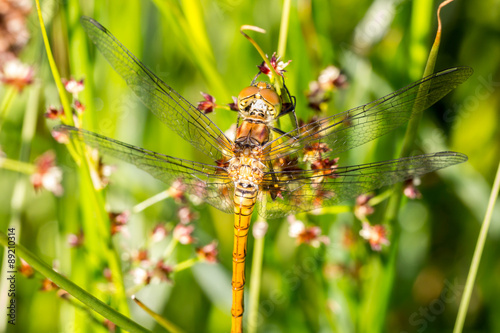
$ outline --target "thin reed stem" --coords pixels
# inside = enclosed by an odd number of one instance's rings
[[[169,192],[165,190],[141,202],[133,207],[131,211],[132,213],[136,214],[157,203],[165,199],[170,197],[170,196]]]
[[[463,328],[471,296],[484,247],[491,222],[493,211],[500,189],[500,163],[499,163],[496,176],[494,181],[485,217],[483,221],[470,268],[457,316],[453,333],[461,333]]]
[[[286,47],[288,32],[290,12],[291,2],[290,0],[284,0],[283,5],[282,16],[281,20],[279,37],[278,48],[278,55],[282,57],[283,58],[285,57]]]

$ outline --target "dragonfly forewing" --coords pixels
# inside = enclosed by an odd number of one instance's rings
[[[101,24],[89,17],[82,17],[81,22],[89,37],[119,75],[125,80],[127,84],[141,100],[150,111],[172,130],[195,147],[215,160],[221,159],[231,149],[230,142],[219,128],[205,115],[159,78],[141,62],[106,29]]]
[[[334,157],[343,152],[361,145],[384,135],[409,121],[413,117],[431,106],[466,80],[474,71],[468,67],[459,67],[442,71],[426,77],[410,85],[370,103],[360,106],[338,114],[309,123],[282,136],[268,143],[266,148],[268,160],[284,157],[290,154],[298,152],[307,146],[319,142],[328,144],[331,150],[324,157],[330,155]]]
[[[91,132],[69,126],[61,125],[54,129],[57,131],[63,131],[69,133],[71,137],[85,143],[90,146],[98,149],[100,153],[114,157],[134,165],[150,174],[168,185],[172,185],[176,181],[180,181],[180,184],[184,191],[194,195],[218,209],[231,214],[234,206],[233,202],[234,188],[233,182],[227,177],[227,172],[224,168],[197,162],[172,157],[128,144]]]
[[[258,202],[262,203],[259,212],[262,216],[269,218],[276,218],[288,215],[334,205],[380,188],[420,176],[444,168],[467,161],[467,155],[455,152],[441,152],[391,160],[382,162],[320,170],[298,170],[267,173],[261,186],[266,190],[262,191]]]

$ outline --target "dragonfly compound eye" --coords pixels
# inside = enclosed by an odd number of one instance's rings
[[[249,106],[255,97],[259,92],[259,88],[254,86],[250,86],[248,87],[247,87],[242,90],[241,91],[238,96],[238,106],[240,110],[243,110]]]
[[[269,111],[271,114],[271,116],[275,117],[281,110],[281,100],[277,93],[273,89],[265,88],[267,89],[262,89],[260,92],[261,98],[264,99],[269,106]]]

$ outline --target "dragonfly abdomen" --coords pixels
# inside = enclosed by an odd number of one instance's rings
[[[243,187],[241,183],[236,185],[234,197],[234,214],[235,218],[234,227],[233,256],[233,264],[232,287],[233,300],[231,312],[233,318],[232,323],[232,333],[241,332],[241,323],[244,310],[244,301],[243,297],[244,293],[245,277],[245,263],[247,248],[248,233],[250,225],[251,216],[255,205],[258,192],[258,187]]]

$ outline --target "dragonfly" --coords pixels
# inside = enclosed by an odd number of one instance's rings
[[[234,229],[231,324],[231,333],[243,332],[245,265],[250,220],[255,208],[263,218],[278,218],[336,204],[383,187],[418,177],[430,172],[467,161],[467,156],[459,152],[446,151],[352,166],[339,166],[334,156],[375,139],[405,124],[412,118],[435,103],[472,75],[472,69],[465,67],[452,68],[431,75],[370,103],[297,127],[288,132],[273,131],[273,122],[283,111],[281,98],[273,92],[271,86],[259,83],[244,88],[239,96],[238,105],[242,122],[237,128],[234,140],[230,138],[207,116],[160,79],[119,42],[106,28],[91,18],[83,17],[81,22],[92,42],[150,111],[169,128],[213,160],[213,164],[203,163],[177,158],[128,144],[84,129],[61,125],[56,130],[66,132],[74,139],[82,141],[104,154],[123,160],[136,166],[169,185],[181,182],[183,190],[198,197],[219,210],[234,215]]]

